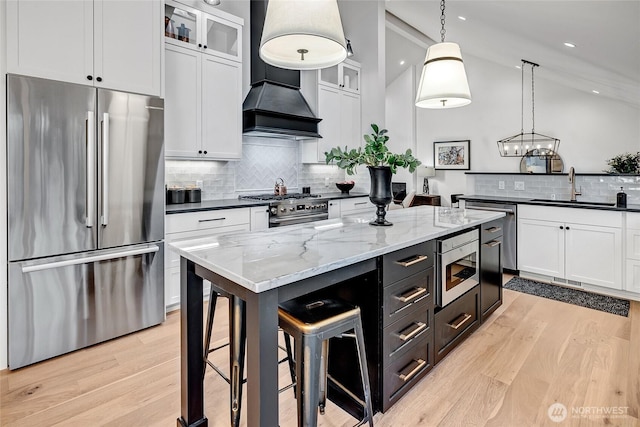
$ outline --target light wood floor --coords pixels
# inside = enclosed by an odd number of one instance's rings
[[[640,303],[632,302],[629,319],[563,303],[505,290],[504,303],[481,328],[444,360],[391,410],[374,418],[378,427],[420,426],[598,426],[603,425],[640,426]],[[175,426],[180,404],[179,385],[179,313],[173,312],[164,324],[115,340],[18,370],[0,372],[0,426]],[[227,384],[210,370],[205,381],[207,405],[210,426],[229,426]],[[320,425],[326,427],[351,426],[355,421],[334,405],[329,405]],[[295,426],[295,404],[292,391],[281,394],[280,426]],[[562,423],[553,423],[547,415],[549,406],[557,402],[568,407],[569,417]],[[221,299],[220,315],[215,321],[223,323],[225,299]],[[622,415],[604,416],[601,412],[613,410]],[[213,340],[221,340],[225,329],[216,327],[220,334]],[[288,376],[282,366],[283,385]],[[573,416],[571,410],[586,414]]]

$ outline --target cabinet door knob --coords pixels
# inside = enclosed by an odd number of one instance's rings
[[[93,78],[90,74],[89,76],[88,74],[87,79],[91,81]]]
[[[204,45],[203,48],[206,49],[207,49],[207,45]]]
[[[199,42],[198,47],[201,48],[202,46],[201,42],[200,44]]]
[[[205,156],[207,153],[207,151],[205,149],[204,152]]]
[[[562,230],[565,228],[562,226],[558,227]]]
[[[99,83],[100,81],[101,83],[102,79],[101,77],[97,77],[96,79]]]
[[[200,150],[199,149],[198,154],[202,154],[202,150]]]
[[[568,226],[566,226],[566,230],[569,230],[571,228]]]

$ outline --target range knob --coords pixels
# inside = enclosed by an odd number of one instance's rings
[[[310,210],[312,208],[310,206],[306,206],[305,208],[306,210]]]
[[[292,206],[291,208],[290,206],[289,211],[293,212],[295,210]]]
[[[283,208],[280,209],[280,211],[284,213],[284,211],[285,213],[287,209],[283,207]]]
[[[270,208],[270,212],[272,215],[276,215],[277,213],[277,209],[276,207],[272,207]]]

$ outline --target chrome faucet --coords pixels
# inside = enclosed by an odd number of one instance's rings
[[[580,186],[580,191],[576,191],[575,186],[575,171],[574,167],[570,167],[569,174],[569,181],[571,184],[571,192],[570,201],[576,202],[576,196],[582,195],[581,191],[581,187]]]

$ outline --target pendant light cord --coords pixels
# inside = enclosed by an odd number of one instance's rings
[[[524,68],[525,64],[523,59],[521,65],[521,135],[525,134],[524,133]],[[522,136],[521,138],[521,143],[522,141]]]
[[[445,29],[445,0],[441,0],[441,6],[440,4],[441,12],[441,19],[440,17],[441,25],[441,32],[440,30],[441,38],[441,42],[444,43],[446,30]]]
[[[534,87],[534,70],[535,66],[536,65],[532,64],[531,69],[531,79],[532,103],[532,133],[535,133],[535,108]]]

